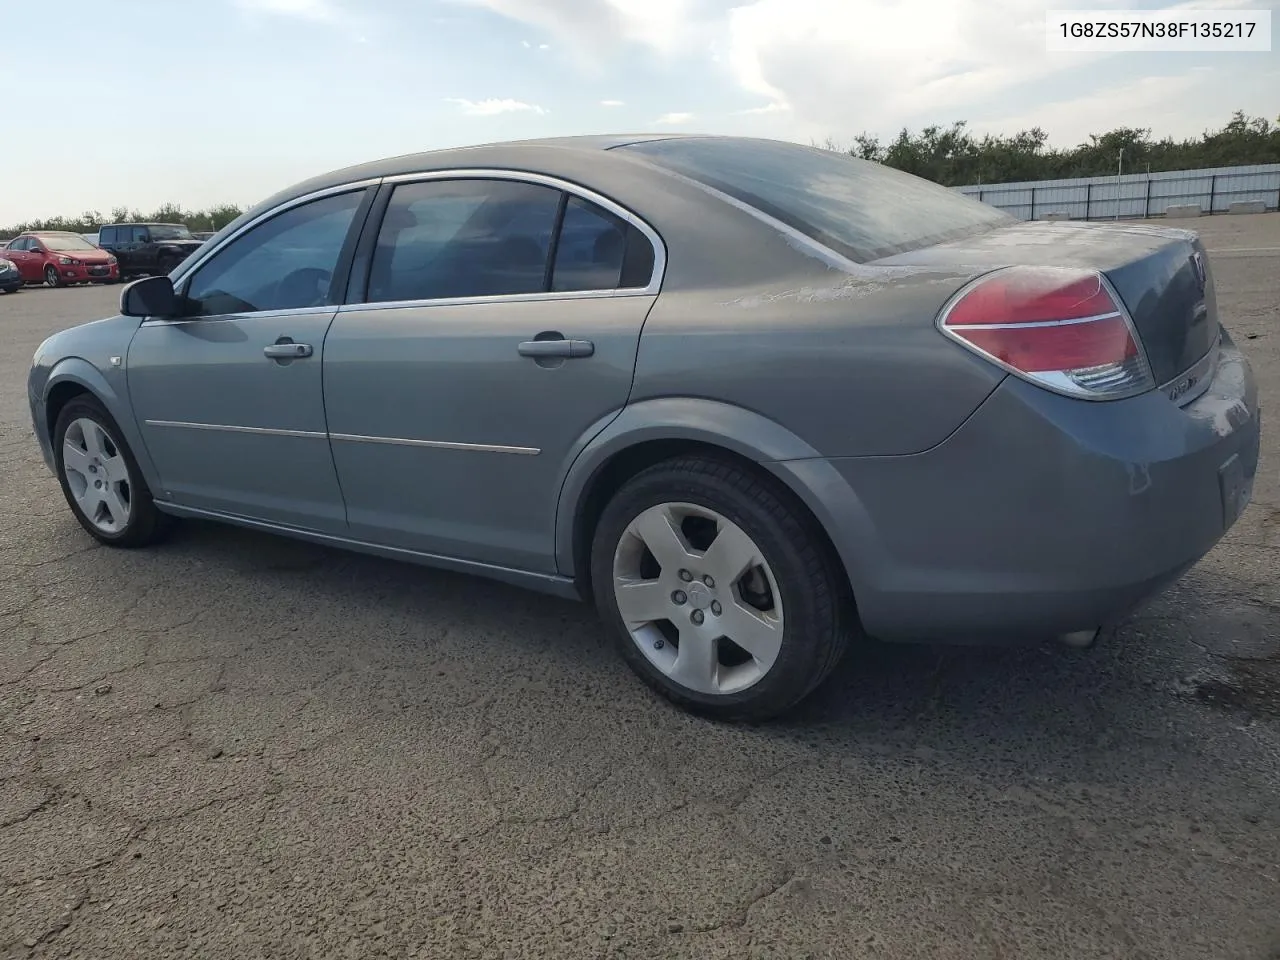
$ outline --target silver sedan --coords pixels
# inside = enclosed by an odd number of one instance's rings
[[[1148,225],[1020,222],[956,193],[875,164],[785,143],[714,137],[597,137],[517,143],[406,156],[340,171],[284,190],[221,231],[170,276],[145,279],[123,291],[120,315],[58,333],[39,347],[28,382],[35,434],[77,520],[102,543],[132,547],[154,542],[176,517],[204,518],[490,577],[596,603],[624,658],[652,686],[685,707],[724,718],[763,719],[791,708],[823,681],[853,638],[1003,642],[1057,637],[1081,646],[1183,573],[1217,542],[1247,504],[1258,457],[1259,413],[1250,367],[1218,320],[1211,269],[1196,234]]]

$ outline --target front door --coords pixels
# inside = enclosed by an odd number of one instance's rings
[[[579,443],[622,411],[630,392],[640,330],[653,300],[654,247],[637,226],[613,211],[545,184],[512,179],[426,180],[395,187],[372,252],[367,293],[339,311],[325,344],[325,394],[332,444],[353,537],[412,550],[537,572],[554,572],[554,527],[560,480]]]
[[[289,209],[253,227],[214,254],[181,284],[182,315],[172,319],[144,321],[131,344],[126,365],[135,418],[162,481],[157,497],[184,506],[336,534],[346,529],[344,509],[327,438],[321,371],[323,340],[336,311],[331,291],[367,191],[359,190],[316,199]]]

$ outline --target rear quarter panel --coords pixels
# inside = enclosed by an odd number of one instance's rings
[[[640,345],[632,403],[673,396],[708,398],[756,412],[791,432],[820,456],[884,456],[916,453],[942,442],[977,408],[1003,378],[1003,372],[944,339],[933,324],[944,302],[967,281],[969,274],[943,270],[867,270],[852,274],[808,268],[769,282],[664,291],[650,315]]]

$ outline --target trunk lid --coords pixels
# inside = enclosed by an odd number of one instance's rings
[[[1179,395],[1173,397],[1183,403],[1193,397],[1195,384],[1181,383],[1216,346],[1219,336],[1219,319],[1209,259],[1196,233],[1146,223],[1049,222],[1026,222],[876,261],[876,265],[920,265],[972,269],[976,275],[998,267],[1015,265],[1084,267],[1101,271],[1112,285],[1131,315],[1157,384]]]

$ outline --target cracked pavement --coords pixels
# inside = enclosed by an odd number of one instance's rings
[[[1276,960],[1280,941],[1280,417],[1264,417],[1263,457],[1252,506],[1212,555],[1097,650],[983,650],[871,645],[855,651],[799,715],[763,728],[731,728],[693,719],[653,698],[612,653],[589,609],[485,582],[209,525],[186,523],[167,545],[138,553],[97,548],[74,522],[30,435],[24,377],[35,346],[53,330],[111,312],[119,288],[26,291],[0,298],[0,464],[6,493],[0,511],[0,958],[186,957],[925,958],[1078,958]],[[1198,220],[1212,252],[1223,318],[1254,363],[1266,411],[1280,410],[1280,215]]]

